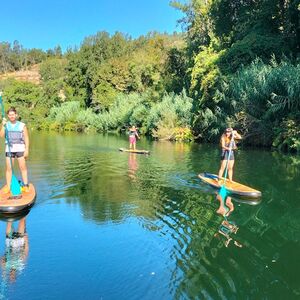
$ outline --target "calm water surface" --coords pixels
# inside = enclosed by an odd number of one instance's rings
[[[238,233],[230,235],[233,239],[226,248],[225,244],[226,238],[217,233],[223,218],[216,213],[219,204],[212,191],[198,181],[197,174],[202,171],[216,172],[219,164],[218,151],[213,145],[190,145],[142,140],[138,147],[151,150],[151,156],[137,155],[117,152],[118,147],[127,147],[126,137],[94,135],[63,135],[48,133],[33,133],[29,165],[30,176],[36,187],[38,194],[37,203],[26,217],[28,246],[20,249],[19,262],[7,253],[5,245],[6,221],[0,221],[0,250],[2,273],[0,288],[0,299],[300,299],[300,255],[300,213],[299,209],[300,193],[300,158],[259,150],[239,150],[235,171],[235,179],[263,191],[262,201],[256,205],[234,201],[235,208],[229,219],[239,227]],[[0,168],[2,183],[4,179],[3,159]],[[241,244],[242,248],[235,246],[234,240]],[[8,267],[15,270],[7,272]]]

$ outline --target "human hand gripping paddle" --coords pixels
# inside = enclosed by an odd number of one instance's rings
[[[11,155],[10,143],[7,129],[6,124],[4,125],[5,129],[5,135],[6,143],[8,147],[9,156],[10,160],[11,170],[12,168],[12,176],[11,180],[10,189],[12,196],[15,197],[22,195],[20,194],[22,193],[20,184],[14,173],[13,168],[12,160]],[[6,118],[5,117],[5,111],[2,97],[2,93],[0,93],[0,102],[2,114],[2,119]]]
[[[226,164],[225,171],[224,181],[220,189],[218,194],[221,196],[222,203],[226,210],[226,212],[224,215],[224,216],[226,220],[226,215],[228,211],[227,207],[225,205],[225,201],[228,194],[228,192],[226,188],[226,182],[228,171],[228,167],[229,161],[232,151],[234,139],[234,133],[232,133],[232,135],[229,146],[229,150]]]

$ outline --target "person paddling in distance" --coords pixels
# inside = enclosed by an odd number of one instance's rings
[[[131,126],[133,127],[129,128],[129,148],[135,150],[136,150],[136,138],[140,139],[140,138],[137,132],[137,128],[135,126]]]
[[[9,194],[11,185],[12,175],[12,168],[11,161],[13,164],[16,158],[21,172],[23,183],[23,192],[28,192],[29,190],[28,175],[27,171],[26,160],[29,154],[29,138],[28,131],[26,125],[22,122],[18,121],[18,115],[16,109],[12,106],[7,112],[8,122],[6,118],[3,118],[2,123],[2,127],[0,131],[0,136],[5,138],[5,126],[7,130],[8,139],[10,144],[9,146],[6,140],[6,146],[5,150],[6,154],[6,181],[5,192]]]
[[[233,168],[235,159],[234,156],[234,152],[237,148],[235,140],[237,140],[242,139],[241,135],[235,130],[232,129],[234,128],[227,128],[221,137],[220,143],[221,145],[222,150],[221,155],[221,164],[218,175],[218,180],[220,181],[223,176],[228,160],[228,177],[229,181],[232,181],[233,175]]]

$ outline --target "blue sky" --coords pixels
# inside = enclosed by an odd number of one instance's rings
[[[182,30],[176,21],[182,17],[181,13],[168,5],[170,0],[88,0],[84,1],[76,0],[26,0],[11,0],[1,2],[0,29],[0,41],[5,41],[12,42],[17,39],[25,48],[37,48],[48,49],[60,44],[64,50],[70,46],[79,46],[85,36],[94,34],[98,31],[104,30],[112,33],[119,31],[126,33],[134,37],[144,34],[150,31],[170,32]]]

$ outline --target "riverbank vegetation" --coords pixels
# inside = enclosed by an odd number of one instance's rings
[[[40,80],[38,84],[18,81],[10,78],[0,80],[0,86],[4,91],[4,97],[8,105],[16,105],[24,119],[38,129],[88,131],[122,131],[132,124],[137,125],[142,133],[161,139],[217,141],[224,128],[232,125],[242,133],[246,144],[279,148],[286,151],[300,152],[300,62],[299,58],[300,44],[300,7],[298,1],[290,0],[235,1],[231,0],[191,0],[187,1],[172,1],[171,6],[184,12],[181,22],[183,33],[165,34],[153,33],[134,39],[121,33],[110,35],[103,31],[85,39],[78,49],[69,49],[63,54],[59,46],[52,50],[44,51],[35,49],[25,50],[16,42],[12,45],[0,43],[0,72],[4,73],[39,65]]]

